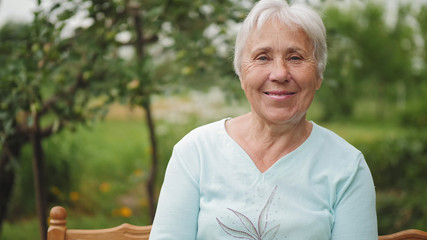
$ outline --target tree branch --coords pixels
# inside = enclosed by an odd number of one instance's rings
[[[83,88],[86,86],[83,79],[83,75],[82,70],[78,75],[75,82],[67,89],[53,96],[49,99],[44,102],[42,107],[40,111],[39,112],[39,116],[41,116],[45,114],[54,104],[60,100],[65,96],[71,95],[75,93],[78,89]]]
[[[54,123],[40,130],[40,132],[41,138],[45,138],[48,137],[54,133],[56,133],[64,129],[65,126],[67,121],[63,120],[57,125],[56,127]]]
[[[144,38],[142,42],[145,44],[148,44],[153,43],[158,41],[158,37],[157,35],[154,35],[150,36],[147,37],[145,35]],[[137,43],[137,41],[128,41],[130,42],[122,43],[118,44],[118,46],[135,46]]]

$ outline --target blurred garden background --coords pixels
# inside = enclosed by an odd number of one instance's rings
[[[68,211],[68,227],[73,228],[106,228],[125,222],[139,225],[150,225],[166,167],[173,145],[194,127],[226,117],[236,116],[249,110],[232,67],[232,54],[235,34],[240,22],[253,4],[252,0],[35,0],[28,0],[33,7],[27,21],[8,21],[0,25],[0,240],[44,239],[39,230],[47,227],[48,211],[54,205],[63,205]],[[379,233],[385,234],[409,228],[427,229],[427,3],[423,1],[385,0],[360,1],[306,0],[321,12],[327,29],[329,57],[323,83],[309,112],[308,118],[336,132],[362,151],[370,167],[376,184]],[[0,14],[7,13],[5,1],[0,2]]]

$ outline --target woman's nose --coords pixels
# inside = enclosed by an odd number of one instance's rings
[[[290,81],[288,80],[289,74],[288,69],[285,62],[282,60],[278,60],[277,62],[276,60],[272,67],[270,75],[270,80],[273,81],[281,82]]]

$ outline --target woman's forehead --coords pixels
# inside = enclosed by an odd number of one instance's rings
[[[289,26],[276,20],[274,21],[270,20],[265,23],[260,29],[253,29],[248,36],[247,41],[246,39],[245,49],[248,50],[255,48],[272,49],[279,47],[294,48],[300,48],[308,50],[311,50],[313,47],[312,43],[305,32],[300,28],[293,26]]]

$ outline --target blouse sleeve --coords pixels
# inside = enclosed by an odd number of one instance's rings
[[[183,160],[192,160],[190,155],[183,159],[175,148],[168,164],[162,188],[160,194],[157,209],[150,236],[150,240],[175,239],[196,239],[199,208],[199,202],[200,196],[197,178],[197,164]]]
[[[378,240],[375,187],[370,171],[362,154],[360,154],[358,164],[349,179],[345,182],[343,187],[338,194],[335,206],[335,222],[332,233],[332,240]]]

